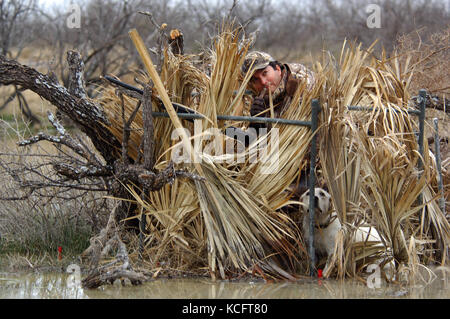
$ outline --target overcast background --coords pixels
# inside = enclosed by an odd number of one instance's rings
[[[84,58],[86,66],[86,77],[89,84],[97,83],[99,75],[113,73],[119,76],[126,75],[139,61],[128,35],[130,29],[137,28],[149,48],[157,49],[158,30],[154,24],[168,23],[167,30],[178,28],[184,33],[185,53],[197,53],[208,48],[223,19],[229,17],[236,19],[236,23],[242,25],[247,35],[257,31],[257,38],[253,48],[267,51],[281,61],[310,63],[324,50],[339,52],[344,39],[360,42],[366,47],[378,38],[377,53],[383,46],[390,55],[400,36],[416,31],[423,38],[448,28],[449,14],[449,0],[418,0],[414,1],[398,0],[361,0],[341,1],[323,0],[281,1],[259,0],[236,1],[228,0],[135,0],[123,1],[103,0],[61,1],[23,0],[0,0],[0,53],[25,63],[33,63],[35,67],[54,70],[59,79],[66,84],[65,54],[69,48],[80,51]],[[379,25],[371,28],[368,23],[372,14],[378,14]],[[153,22],[146,16],[137,11],[150,12],[153,16]],[[366,11],[371,4],[379,8],[378,12]]]

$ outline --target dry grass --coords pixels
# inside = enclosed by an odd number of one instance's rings
[[[448,26],[440,32],[425,37],[426,29],[421,29],[406,35],[401,36],[398,40],[398,44],[395,52],[398,56],[401,65],[408,65],[412,76],[409,86],[410,91],[414,94],[420,89],[425,89],[432,94],[438,97],[442,101],[449,98],[450,94],[450,26]],[[426,138],[430,138],[434,137],[434,127],[432,121],[433,118],[438,118],[439,122],[439,134],[440,138],[450,138],[450,119],[447,113],[439,110],[427,109],[426,118],[425,134]],[[443,165],[445,183],[445,189],[449,190],[450,174],[450,157],[449,146],[448,142],[441,146],[441,153]],[[447,202],[450,198],[450,195],[447,190]],[[434,146],[429,148],[434,152]]]
[[[81,191],[75,190],[66,190],[62,194],[60,189],[56,187],[50,187],[37,190],[25,200],[0,200],[0,267],[9,271],[26,270],[59,270],[73,262],[77,257],[89,244],[90,237],[102,228],[108,211],[106,201],[101,199],[103,194],[93,193],[85,194]],[[17,170],[14,174],[18,174],[21,178],[33,181],[43,176],[50,178],[55,174],[51,163],[56,157],[62,154],[49,142],[35,144],[25,147],[17,147],[17,142],[35,134],[35,128],[31,128],[23,123],[23,119],[8,117],[8,121],[0,121],[0,137],[1,141],[0,154],[0,176],[1,198],[20,197],[27,194],[27,189],[19,187],[11,172]],[[57,259],[57,249],[60,245],[63,249],[62,260]],[[38,129],[52,135],[55,131],[48,131],[45,126]]]
[[[107,206],[102,207],[101,195],[95,194],[89,194],[72,200],[53,198],[57,196],[58,190],[49,189],[40,191],[24,200],[18,201],[1,201],[0,218],[0,267],[11,271],[31,269],[61,269],[62,265],[67,265],[74,261],[81,252],[87,248],[90,238],[103,226],[107,211]],[[2,197],[20,196],[21,192],[12,178],[1,169],[0,173],[1,179]],[[15,157],[17,163],[24,161],[29,165],[37,164],[39,157],[30,157],[27,150],[28,155]],[[63,260],[57,261],[58,246],[63,248]],[[63,195],[68,197],[80,195],[76,190]],[[49,167],[41,167],[42,173]],[[1,161],[5,160],[4,154]]]

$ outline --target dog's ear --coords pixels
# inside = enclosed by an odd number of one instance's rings
[[[302,196],[304,192],[308,190],[309,188],[305,186],[297,184],[292,184],[286,189],[294,195],[300,197]]]
[[[300,201],[304,203],[306,198],[309,196],[309,189],[304,192],[303,193],[300,197]]]
[[[306,190],[300,197],[300,202],[302,203],[301,208],[302,212],[306,214],[308,212],[309,194],[309,190]]]
[[[304,194],[305,192],[309,190],[310,189],[306,186],[300,185],[297,187],[297,194],[300,195]]]

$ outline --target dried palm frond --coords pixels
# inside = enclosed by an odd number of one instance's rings
[[[164,64],[162,68],[161,78],[172,101],[186,106],[195,110],[198,104],[196,96],[206,90],[206,86],[209,80],[207,75],[194,66],[196,59],[196,55],[179,55],[175,56],[165,49],[165,55]],[[109,129],[119,140],[122,140],[123,132],[123,116],[127,120],[140,102],[135,99],[124,94],[118,97],[114,89],[110,88],[106,88],[103,92],[100,102],[103,106],[111,122]],[[167,146],[174,143],[172,135],[175,128],[170,121],[164,118],[156,118],[153,120],[154,130],[154,158],[161,158],[167,162],[170,158],[170,153],[167,153]],[[142,130],[143,123],[142,112],[138,112],[134,120],[131,125],[130,139],[128,153],[133,160],[137,159],[143,131]],[[153,111],[164,111],[163,107],[157,99],[153,99],[152,107]],[[189,126],[189,122],[185,121],[184,124]],[[146,82],[151,82],[148,78]]]
[[[297,248],[288,240],[295,241],[298,236],[297,230],[288,217],[275,211],[275,207],[271,206],[273,194],[280,194],[295,178],[297,172],[292,170],[288,180],[282,173],[291,162],[279,160],[281,170],[276,170],[277,174],[269,175],[279,180],[262,183],[260,170],[268,168],[263,166],[272,164],[269,159],[279,154],[277,148],[272,148],[260,156],[259,160],[254,162],[250,161],[251,154],[257,153],[263,142],[271,138],[273,134],[269,134],[250,147],[242,156],[248,159],[242,163],[222,164],[223,156],[219,154],[203,155],[201,164],[215,196],[214,201],[202,183],[196,183],[203,215],[209,238],[209,264],[213,272],[217,267],[223,278],[227,270],[250,270],[255,264],[269,275],[293,278],[289,273],[281,269],[270,255],[287,256],[287,262],[295,257]],[[237,102],[241,100],[249,76],[240,84],[240,67],[248,47],[239,44],[237,34],[226,30],[215,40],[212,75],[208,91],[200,100],[199,111],[213,118],[218,114],[231,114]],[[203,128],[221,129],[226,125],[213,120],[209,122],[205,122]],[[291,165],[298,169],[299,161]],[[280,140],[288,136],[281,134]],[[264,187],[260,193],[258,189]]]
[[[380,233],[382,233],[389,242],[389,247],[392,247],[395,259],[399,262],[408,262],[407,248],[404,233],[401,225],[408,217],[419,211],[421,207],[414,205],[426,184],[427,180],[426,173],[419,176],[417,168],[410,160],[402,148],[392,144],[388,138],[375,138],[370,140],[361,141],[361,151],[364,157],[363,164],[363,169],[367,175],[364,182],[366,186],[363,188],[363,192],[370,206],[373,217]]]

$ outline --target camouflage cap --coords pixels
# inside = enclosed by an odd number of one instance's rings
[[[250,67],[252,72],[253,72],[257,70],[263,69],[269,65],[269,63],[275,61],[275,59],[267,53],[259,51],[253,51],[249,53],[248,53],[245,59],[241,69],[241,70],[244,75],[249,71]]]

